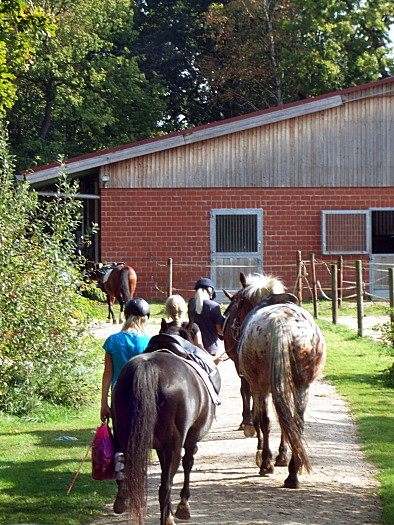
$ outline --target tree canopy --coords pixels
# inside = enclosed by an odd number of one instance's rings
[[[394,60],[389,47],[389,27],[394,21],[394,3],[390,0],[228,0],[218,3],[207,0],[73,0],[36,0],[35,5],[41,14],[44,8],[56,17],[57,29],[54,37],[49,30],[32,30],[35,54],[30,56],[28,68],[16,51],[7,56],[7,77],[18,98],[15,103],[9,97],[7,114],[11,148],[18,161],[18,170],[55,161],[59,153],[69,157],[211,122],[361,84],[394,74]],[[11,37],[3,38],[6,48],[16,49]],[[5,3],[20,6],[28,3],[21,0]]]

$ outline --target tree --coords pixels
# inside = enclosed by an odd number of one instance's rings
[[[361,3],[348,0],[231,0],[222,4],[213,4],[208,12],[205,20],[206,36],[213,44],[210,52],[200,57],[197,65],[207,80],[211,94],[212,105],[224,118],[310,97],[388,76],[394,72],[394,62],[390,56],[388,30],[394,18],[394,4],[388,0],[371,0]]]
[[[28,69],[34,54],[37,39],[40,34],[45,34],[49,37],[53,32],[55,28],[53,15],[42,7],[38,7],[30,1],[20,0],[3,0],[0,4],[0,118],[4,117],[6,109],[11,108],[16,98],[15,76],[11,69],[11,63],[17,63],[21,68]]]
[[[145,59],[140,61],[140,66],[147,79],[151,82],[159,78],[165,88],[161,96],[165,106],[165,114],[162,121],[162,130],[166,132],[175,131],[208,122],[210,118],[207,114],[207,102],[205,86],[205,82],[195,64],[197,58],[205,53],[205,41],[201,38],[204,33],[202,14],[209,8],[211,0],[136,0],[135,15],[135,29],[137,33],[133,52]]]
[[[71,196],[78,191],[75,185],[70,185],[64,172],[59,174],[58,195],[51,201],[39,202],[36,193],[24,182],[15,183],[13,172],[13,159],[9,156],[5,138],[0,136],[0,369],[0,411],[20,415],[39,410],[44,402],[74,407],[78,407],[87,399],[95,377],[94,363],[83,328],[88,325],[83,313],[82,298],[78,292],[80,277],[77,261],[74,256],[76,246],[74,231],[80,220],[80,203]]]
[[[27,72],[15,67],[18,84],[18,100],[8,115],[10,139],[13,153],[19,158],[17,169],[27,169],[35,165],[53,162],[59,154],[69,157],[142,139],[157,133],[158,123],[162,116],[162,105],[159,99],[161,88],[159,83],[153,80],[148,82],[139,69],[138,58],[130,53],[134,39],[132,2],[128,0],[110,0],[104,3],[100,0],[51,0],[51,4],[59,22],[55,40],[44,36],[37,47],[35,62]]]

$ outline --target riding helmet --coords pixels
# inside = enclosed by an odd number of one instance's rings
[[[150,316],[150,307],[148,303],[144,299],[140,298],[136,298],[130,300],[125,307],[125,317],[127,318],[131,315],[143,317],[141,316]]]
[[[200,288],[207,290],[210,295],[210,299],[215,299],[216,296],[215,289],[213,282],[208,278],[200,278],[196,283],[194,288],[196,291]]]

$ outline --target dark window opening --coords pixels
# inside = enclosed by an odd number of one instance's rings
[[[375,211],[372,211],[372,253],[377,254],[394,254],[394,210],[379,210]]]

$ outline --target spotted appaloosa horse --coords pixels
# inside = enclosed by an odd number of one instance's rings
[[[303,440],[304,414],[307,404],[310,385],[318,377],[324,366],[326,355],[326,348],[324,338],[319,328],[310,314],[291,300],[286,300],[283,284],[277,279],[271,276],[257,275],[247,278],[241,273],[242,289],[234,295],[237,311],[232,327],[235,339],[239,339],[238,352],[240,373],[244,375],[251,387],[255,425],[261,428],[263,440],[258,439],[258,451],[261,455],[260,475],[265,476],[273,472],[272,455],[269,446],[270,421],[268,411],[268,403],[270,392],[279,422],[283,438],[290,445],[292,456],[289,465],[289,475],[284,484],[285,488],[299,488],[298,474],[303,467],[309,472],[311,468]],[[275,299],[280,296],[279,302]]]

